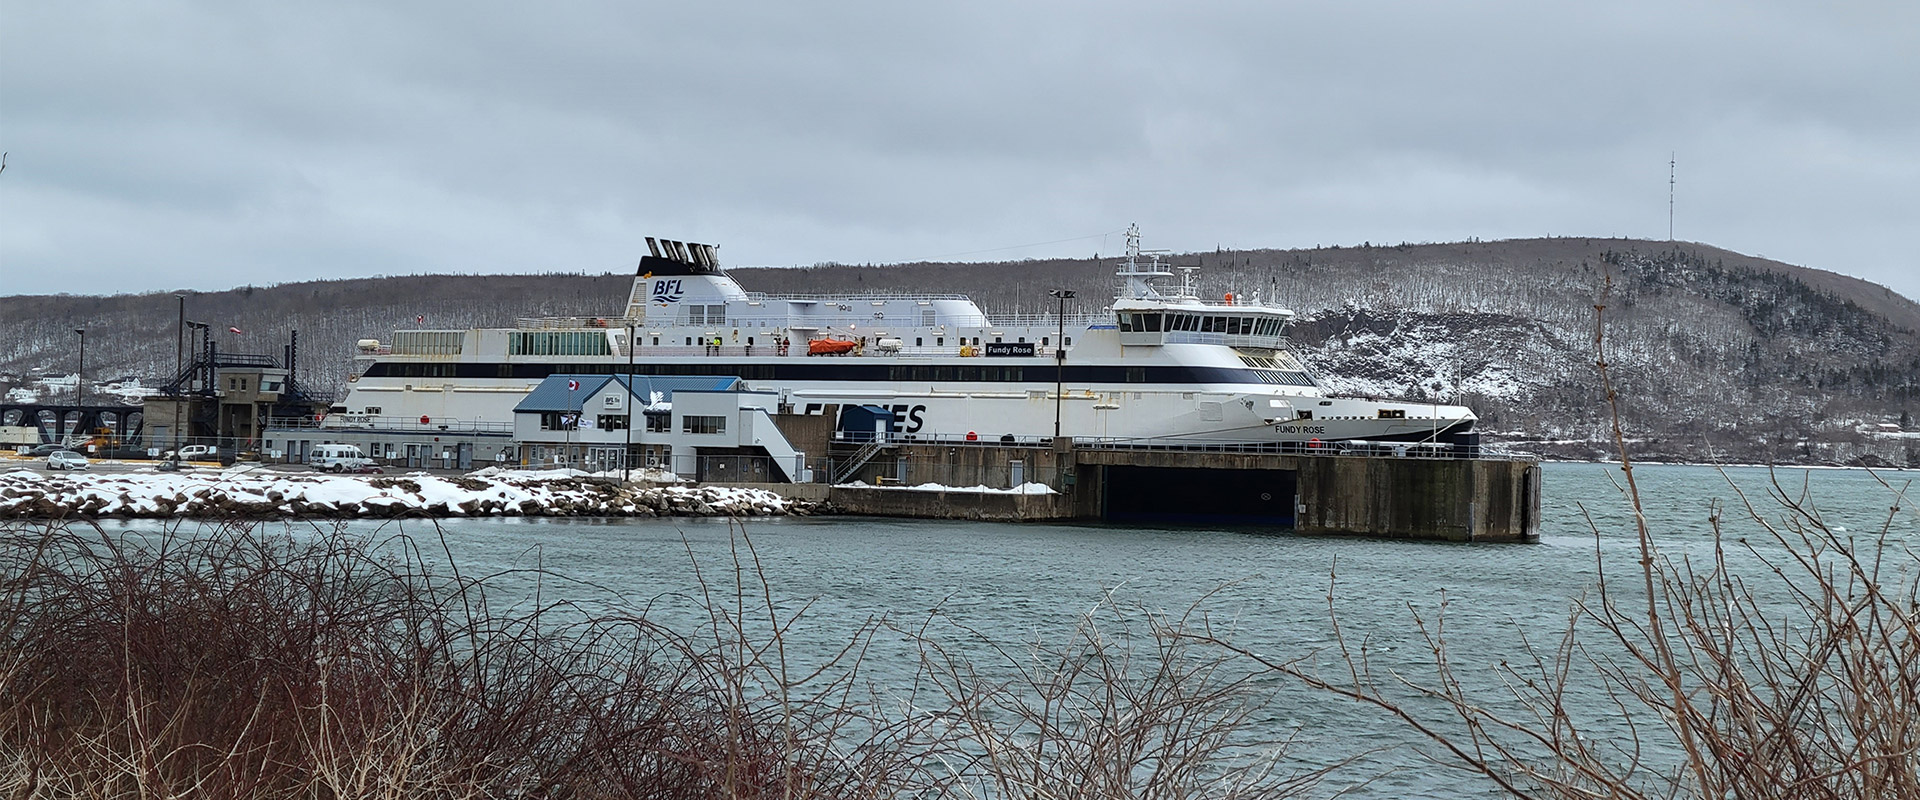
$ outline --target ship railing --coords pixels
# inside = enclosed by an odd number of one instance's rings
[[[1218,345],[1259,349],[1291,349],[1291,337],[1263,335],[1254,336],[1188,331],[1170,331],[1163,334],[1165,343],[1186,343]]]
[[[794,341],[783,351],[778,345],[757,343],[753,345],[728,344],[719,346],[651,345],[643,343],[632,352],[635,359],[661,358],[709,357],[714,358],[809,357],[808,347],[804,342]],[[883,350],[871,339],[865,345],[843,354],[823,354],[817,358],[831,358],[856,356],[922,358],[955,357],[967,354],[977,357],[984,356],[985,345],[976,346],[955,344],[940,346],[903,346],[897,349]],[[1031,342],[1035,350],[1035,358],[1051,358],[1059,347]],[[619,349],[614,355],[618,358],[625,358],[629,355],[625,349]]]
[[[566,317],[550,317],[516,318],[515,323],[516,327],[522,329],[574,329],[589,328],[600,329],[623,328],[627,326],[629,320],[618,316],[568,316]]]
[[[888,292],[875,292],[856,294],[774,294],[758,292],[746,292],[748,300],[763,302],[767,301],[794,300],[821,302],[892,300],[949,300],[968,301],[972,299],[969,295],[953,293],[939,294]]]
[[[844,444],[865,442],[876,440],[888,444],[915,445],[935,444],[946,445],[1042,447],[1051,446],[1052,437],[1044,436],[980,433],[917,433],[895,432],[878,434],[861,431],[835,431],[833,442]]]
[[[1055,314],[1015,314],[991,316],[987,327],[1013,327],[1059,329],[1063,324],[1060,317]],[[1103,314],[1069,314],[1064,318],[1064,328],[1070,332],[1106,322],[1111,322],[1111,317]]]

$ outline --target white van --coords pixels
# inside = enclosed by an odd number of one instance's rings
[[[372,465],[373,461],[365,456],[357,446],[342,444],[320,444],[312,447],[307,460],[309,465],[319,470],[337,472],[355,471]]]

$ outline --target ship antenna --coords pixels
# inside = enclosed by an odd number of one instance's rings
[[[1121,297],[1139,299],[1162,296],[1152,281],[1159,278],[1172,278],[1172,274],[1161,260],[1161,255],[1169,251],[1161,250],[1143,250],[1140,246],[1140,236],[1137,223],[1130,225],[1126,233],[1126,259],[1121,265],[1117,275],[1122,279]],[[1141,255],[1150,256],[1150,262],[1143,270],[1140,260]]]
[[[1669,241],[1674,241],[1674,203],[1676,175],[1677,152],[1670,152],[1669,171]]]

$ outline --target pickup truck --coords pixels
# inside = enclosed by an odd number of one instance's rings
[[[214,446],[198,445],[188,445],[179,449],[177,454],[173,451],[169,451],[163,454],[162,458],[175,458],[185,461],[204,461],[217,460],[219,455],[218,448]]]

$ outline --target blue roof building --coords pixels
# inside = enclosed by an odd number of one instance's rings
[[[526,463],[560,462],[592,469],[617,469],[620,463],[669,469],[679,475],[700,480],[757,481],[805,481],[804,453],[794,450],[773,420],[779,401],[777,393],[752,390],[736,376],[588,375],[549,375],[514,407],[513,439]]]

